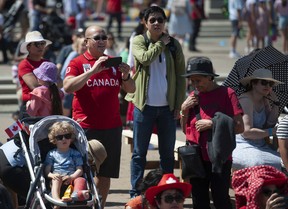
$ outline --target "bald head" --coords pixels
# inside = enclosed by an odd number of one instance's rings
[[[96,33],[103,32],[105,33],[104,29],[99,26],[90,26],[86,29],[85,34],[85,38],[86,38],[90,37]]]

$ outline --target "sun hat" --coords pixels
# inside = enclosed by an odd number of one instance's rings
[[[262,68],[260,69],[255,70],[251,76],[244,77],[244,78],[240,80],[240,83],[245,86],[249,84],[251,80],[258,79],[262,80],[266,80],[275,82],[274,86],[279,84],[283,84],[284,83],[275,79],[273,79],[272,71],[271,71],[268,69]]]
[[[147,189],[146,193],[145,191],[145,196],[147,200],[152,206],[156,206],[156,204],[155,197],[160,193],[166,190],[173,189],[178,189],[182,191],[184,196],[184,197],[188,197],[190,195],[192,186],[188,183],[180,182],[178,178],[176,178],[174,174],[170,173],[168,174],[164,174],[157,186],[153,186]]]
[[[283,187],[287,186],[287,179],[286,175],[282,172],[276,169],[275,167],[267,165],[261,165],[259,166],[254,166],[238,170],[233,173],[232,180],[232,188],[234,189],[236,202],[236,208],[240,208],[244,206],[248,208],[259,209],[257,202],[257,196],[261,190],[263,186],[273,184],[279,187]],[[283,188],[286,189],[288,188]]]
[[[38,31],[30,31],[32,32],[28,32],[25,37],[25,40],[22,44],[21,42],[20,48],[20,52],[22,53],[26,53],[28,52],[27,47],[28,44],[32,42],[36,42],[45,41],[46,43],[45,47],[51,44],[52,42],[49,40],[43,38],[42,34]]]
[[[43,62],[39,67],[33,70],[34,75],[39,79],[41,80],[50,82],[55,83],[57,82],[57,67],[54,63],[50,62]]]
[[[107,156],[107,153],[105,148],[102,143],[95,139],[92,139],[88,141],[88,159],[89,163],[92,168],[93,169],[97,169],[93,171],[99,173],[100,165],[103,163]]]
[[[189,77],[193,75],[206,75],[215,77],[220,76],[214,73],[214,72],[212,63],[210,59],[206,57],[192,57],[188,59],[186,73],[181,76],[185,77]]]

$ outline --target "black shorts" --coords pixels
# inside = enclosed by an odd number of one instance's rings
[[[107,153],[107,157],[101,165],[99,171],[98,175],[104,177],[115,178],[119,178],[120,166],[121,155],[122,137],[122,127],[118,127],[118,128],[109,129],[105,130],[85,129],[84,129],[86,136],[88,140],[92,139],[96,139],[102,143],[105,148]]]
[[[239,35],[240,30],[238,26],[239,22],[238,20],[232,20],[231,22],[232,32],[232,36],[238,37]]]
[[[0,149],[0,177],[3,182],[4,186],[11,189],[12,190],[20,196],[24,198],[26,198],[30,185],[30,176],[29,171],[27,167],[22,167],[18,166],[12,167],[8,161],[3,151],[3,150]]]

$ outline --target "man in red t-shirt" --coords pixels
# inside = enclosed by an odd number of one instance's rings
[[[89,26],[85,32],[85,42],[88,50],[83,54],[77,57],[71,61],[66,71],[66,75],[64,81],[64,90],[68,93],[74,93],[74,97],[72,107],[73,111],[72,115],[74,120],[78,122],[85,131],[88,140],[93,139],[99,140],[104,146],[107,153],[107,157],[101,166],[99,172],[95,178],[96,185],[102,198],[101,204],[104,209],[110,186],[110,178],[119,178],[120,165],[122,126],[120,115],[120,106],[118,96],[121,86],[127,92],[131,93],[135,91],[135,81],[129,77],[130,66],[122,62],[118,67],[105,67],[105,62],[110,58],[104,54],[107,43],[107,36],[105,32],[101,27],[95,26]]]
[[[20,51],[22,53],[28,53],[27,57],[20,62],[18,68],[19,81],[21,85],[22,89],[22,104],[20,108],[20,119],[25,117],[29,117],[26,111],[26,103],[30,98],[30,92],[35,88],[39,86],[37,79],[33,73],[34,69],[39,67],[43,62],[48,60],[42,59],[45,52],[45,48],[52,43],[51,41],[44,39],[40,32],[36,31],[26,33],[25,40],[22,44],[21,42]]]

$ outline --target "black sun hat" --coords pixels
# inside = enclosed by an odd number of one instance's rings
[[[215,77],[220,76],[214,73],[214,72],[212,63],[210,59],[206,57],[192,57],[190,58],[189,59],[187,65],[186,73],[181,76],[185,77],[189,77],[193,75],[206,75]]]

